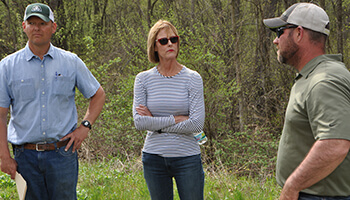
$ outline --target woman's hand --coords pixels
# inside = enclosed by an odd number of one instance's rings
[[[181,116],[174,116],[175,120],[175,123],[178,123],[189,119],[189,116],[185,116],[179,115]]]
[[[144,116],[153,116],[152,114],[146,106],[140,104],[137,108],[136,106],[136,110],[139,115]]]

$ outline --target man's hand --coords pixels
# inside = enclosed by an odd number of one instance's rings
[[[105,100],[105,93],[102,87],[100,86],[98,90],[96,91],[95,95],[91,97],[90,101],[89,106],[85,115],[84,120],[88,120],[91,124],[92,126],[102,110]],[[89,134],[90,129],[84,126],[80,125],[78,128],[71,133],[62,138],[61,141],[71,138],[67,145],[65,149],[65,151],[69,151],[68,150],[71,146],[73,143],[73,147],[72,151],[74,152],[81,147],[82,142],[88,137],[88,132]]]
[[[326,177],[334,171],[343,161],[346,157],[349,152],[350,148],[350,141],[342,139],[325,139],[316,141],[310,150],[308,154],[302,162],[287,179],[284,185],[281,193],[280,200],[297,200],[298,198],[299,192],[315,184]]]
[[[299,196],[299,191],[298,191],[294,188],[293,187],[289,187],[287,183],[286,183],[282,190],[279,200],[298,200]]]
[[[15,177],[17,169],[17,163],[13,158],[9,157],[7,158],[2,158],[0,163],[1,169],[1,171],[5,173],[10,175],[11,177],[11,179],[15,179]]]
[[[73,143],[73,147],[72,151],[74,152],[80,148],[83,141],[88,137],[88,133],[90,129],[86,127],[82,126],[79,126],[78,128],[71,133],[62,138],[61,141],[65,140],[70,138],[70,140],[67,145],[65,149],[65,151],[69,151],[68,150],[71,146]]]
[[[7,132],[7,122],[8,108],[6,108],[0,107],[0,167],[1,171],[5,173],[10,175],[13,180],[15,177],[16,172],[17,168],[17,162],[11,157],[9,147],[8,149]]]

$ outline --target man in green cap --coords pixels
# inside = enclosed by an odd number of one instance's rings
[[[335,55],[325,54],[325,46],[329,31],[329,18],[325,11],[317,5],[310,3],[297,3],[288,8],[280,17],[265,19],[264,23],[267,27],[276,32],[277,36],[273,42],[277,47],[278,60],[297,69],[298,73],[291,91],[290,97],[286,112],[284,126],[278,150],[276,172],[277,181],[283,188],[279,200],[319,200],[350,199],[350,106],[350,73],[342,61],[341,55]]]
[[[77,198],[76,191],[78,176],[78,161],[77,150],[87,137],[92,125],[100,114],[105,100],[105,94],[101,86],[78,56],[70,52],[57,48],[51,44],[51,37],[55,33],[57,26],[55,22],[53,13],[49,6],[39,3],[27,5],[22,26],[28,38],[27,45],[22,49],[4,58],[0,63],[0,151],[1,171],[10,175],[13,180],[16,175],[16,171],[22,175],[26,181],[28,186],[26,200],[64,200],[72,200]],[[76,87],[90,101],[87,111],[81,124],[77,122],[77,112],[75,104]],[[11,158],[8,146],[8,141],[12,144],[15,159]],[[8,111],[12,115],[7,127],[7,121]]]

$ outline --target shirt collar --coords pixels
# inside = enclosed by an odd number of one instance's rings
[[[321,55],[314,58],[305,65],[302,69],[297,75],[295,79],[295,81],[299,79],[301,77],[305,77],[305,79],[307,79],[309,75],[321,62],[326,61],[332,60],[335,61],[342,61],[342,55],[340,54],[323,54],[325,55]]]
[[[27,43],[24,50],[25,52],[25,57],[27,61],[29,61],[34,58],[38,58],[37,57],[31,50],[30,51],[29,44]],[[54,53],[55,51],[52,44],[50,43],[49,51],[44,55],[44,57],[48,57],[47,56],[52,58],[53,60],[54,58]]]

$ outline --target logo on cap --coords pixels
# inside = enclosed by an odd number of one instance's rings
[[[42,12],[42,8],[38,5],[36,5],[32,7],[31,12]]]

